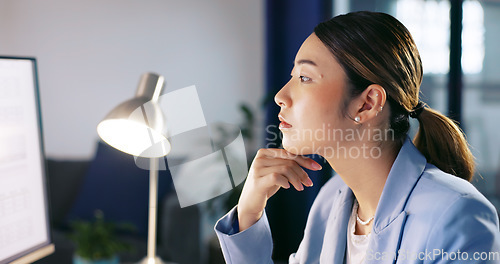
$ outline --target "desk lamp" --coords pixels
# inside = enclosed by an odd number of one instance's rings
[[[123,152],[136,156],[150,159],[149,176],[150,174],[149,195],[149,215],[147,256],[139,264],[161,264],[166,263],[156,256],[156,229],[158,166],[158,158],[168,154],[171,146],[166,136],[165,124],[163,114],[158,104],[159,98],[164,85],[164,77],[153,73],[145,73],[141,77],[135,97],[122,103],[112,110],[97,126],[97,131],[101,139],[111,146]]]

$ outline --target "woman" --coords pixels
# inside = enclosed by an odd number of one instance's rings
[[[490,202],[469,183],[474,173],[474,160],[461,131],[451,120],[419,101],[419,88],[423,75],[420,57],[415,44],[408,30],[392,16],[382,13],[359,12],[339,16],[318,25],[302,45],[296,56],[290,80],[274,98],[281,109],[279,117],[284,149],[260,149],[254,160],[237,206],[217,223],[216,230],[227,263],[271,263],[272,245],[271,233],[264,210],[267,200],[281,188],[293,187],[299,191],[313,183],[301,167],[317,171],[321,165],[301,155],[320,154],[326,159],[337,174],[323,186],[310,211],[303,239],[296,253],[290,256],[289,263],[500,263],[500,238],[497,212]],[[419,130],[413,143],[407,136],[410,116],[419,120]]]

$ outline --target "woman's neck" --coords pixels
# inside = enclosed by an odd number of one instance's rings
[[[359,157],[350,157],[339,159],[339,157],[325,157],[333,169],[343,180],[353,192],[359,204],[358,215],[361,219],[365,220],[374,216],[383,190],[389,173],[395,160],[400,148],[389,147],[390,144],[379,144],[383,142],[357,142],[357,144],[352,144],[345,148],[356,148],[361,149],[365,148],[367,154],[371,151],[372,155],[356,155]],[[377,156],[372,154],[377,152]]]

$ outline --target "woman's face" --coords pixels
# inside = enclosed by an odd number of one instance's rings
[[[283,134],[283,147],[289,152],[302,155],[309,154],[316,154],[325,155],[325,146],[330,146],[341,139],[333,132],[353,128],[355,122],[343,116],[342,112],[346,78],[345,73],[326,46],[322,43],[316,35],[312,34],[306,39],[297,53],[289,82],[281,89],[275,97],[275,102],[281,107],[280,116],[280,129]]]

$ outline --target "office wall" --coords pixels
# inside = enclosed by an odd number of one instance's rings
[[[0,55],[35,56],[38,60],[45,142],[48,156],[58,158],[92,158],[97,140],[96,126],[108,111],[121,102],[133,96],[141,74],[150,70],[165,75],[167,82],[166,90],[170,91],[196,84],[207,122],[220,121],[238,123],[242,118],[237,106],[244,101],[260,111],[259,103],[263,96],[264,48],[264,10],[263,1],[227,0],[189,0],[185,1],[167,0],[80,0],[76,1],[58,0],[0,0]]]

